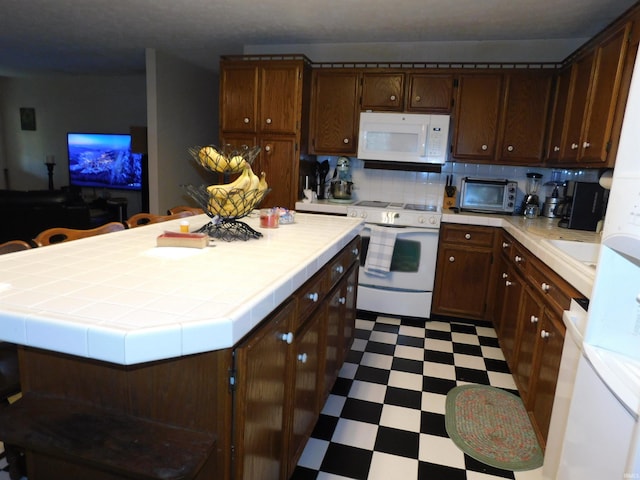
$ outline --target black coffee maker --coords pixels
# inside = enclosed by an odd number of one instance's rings
[[[561,219],[558,224],[559,227],[581,230],[596,231],[598,222],[604,218],[606,204],[606,200],[605,196],[607,192],[604,188],[597,183],[574,181],[567,181],[565,187],[564,202],[557,207],[557,213],[561,215]]]

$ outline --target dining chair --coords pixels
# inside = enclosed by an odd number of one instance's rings
[[[125,228],[124,224],[117,222],[110,222],[98,227],[91,229],[75,229],[60,227],[56,227],[45,230],[36,236],[33,241],[39,247],[50,245],[102,234],[124,230]]]
[[[201,208],[197,207],[193,207],[185,205],[179,205],[181,206],[176,206],[172,208],[168,209],[167,213],[170,215],[174,215],[183,212],[191,212],[195,215],[203,214],[204,212],[205,211]]]
[[[32,247],[27,242],[20,240],[11,240],[0,244],[0,255],[29,249]]]
[[[148,213],[140,213],[132,215],[126,222],[127,228],[133,228],[145,225],[164,222],[167,221],[192,216],[196,214],[192,211],[185,211],[187,210],[169,215],[160,215]]]

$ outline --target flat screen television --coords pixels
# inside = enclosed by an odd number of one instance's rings
[[[70,186],[134,190],[142,190],[142,154],[131,152],[131,134],[81,133],[67,133],[67,140],[69,167],[69,182]]]

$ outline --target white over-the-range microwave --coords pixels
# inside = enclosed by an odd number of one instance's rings
[[[358,148],[358,158],[362,160],[377,160],[381,161],[444,164],[447,158],[449,141],[450,116],[441,114],[417,114],[370,112],[361,112],[360,117]]]

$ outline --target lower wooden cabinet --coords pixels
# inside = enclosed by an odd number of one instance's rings
[[[355,326],[359,241],[358,237],[346,247],[318,273],[298,289],[295,294],[233,350],[233,369],[230,382],[233,393],[233,480],[286,480],[292,475],[325,401],[336,379],[352,342]]]
[[[458,316],[475,319],[485,319],[490,306],[491,276],[496,228],[490,227],[444,224],[441,227],[436,270],[436,274],[432,312],[437,314]]]

